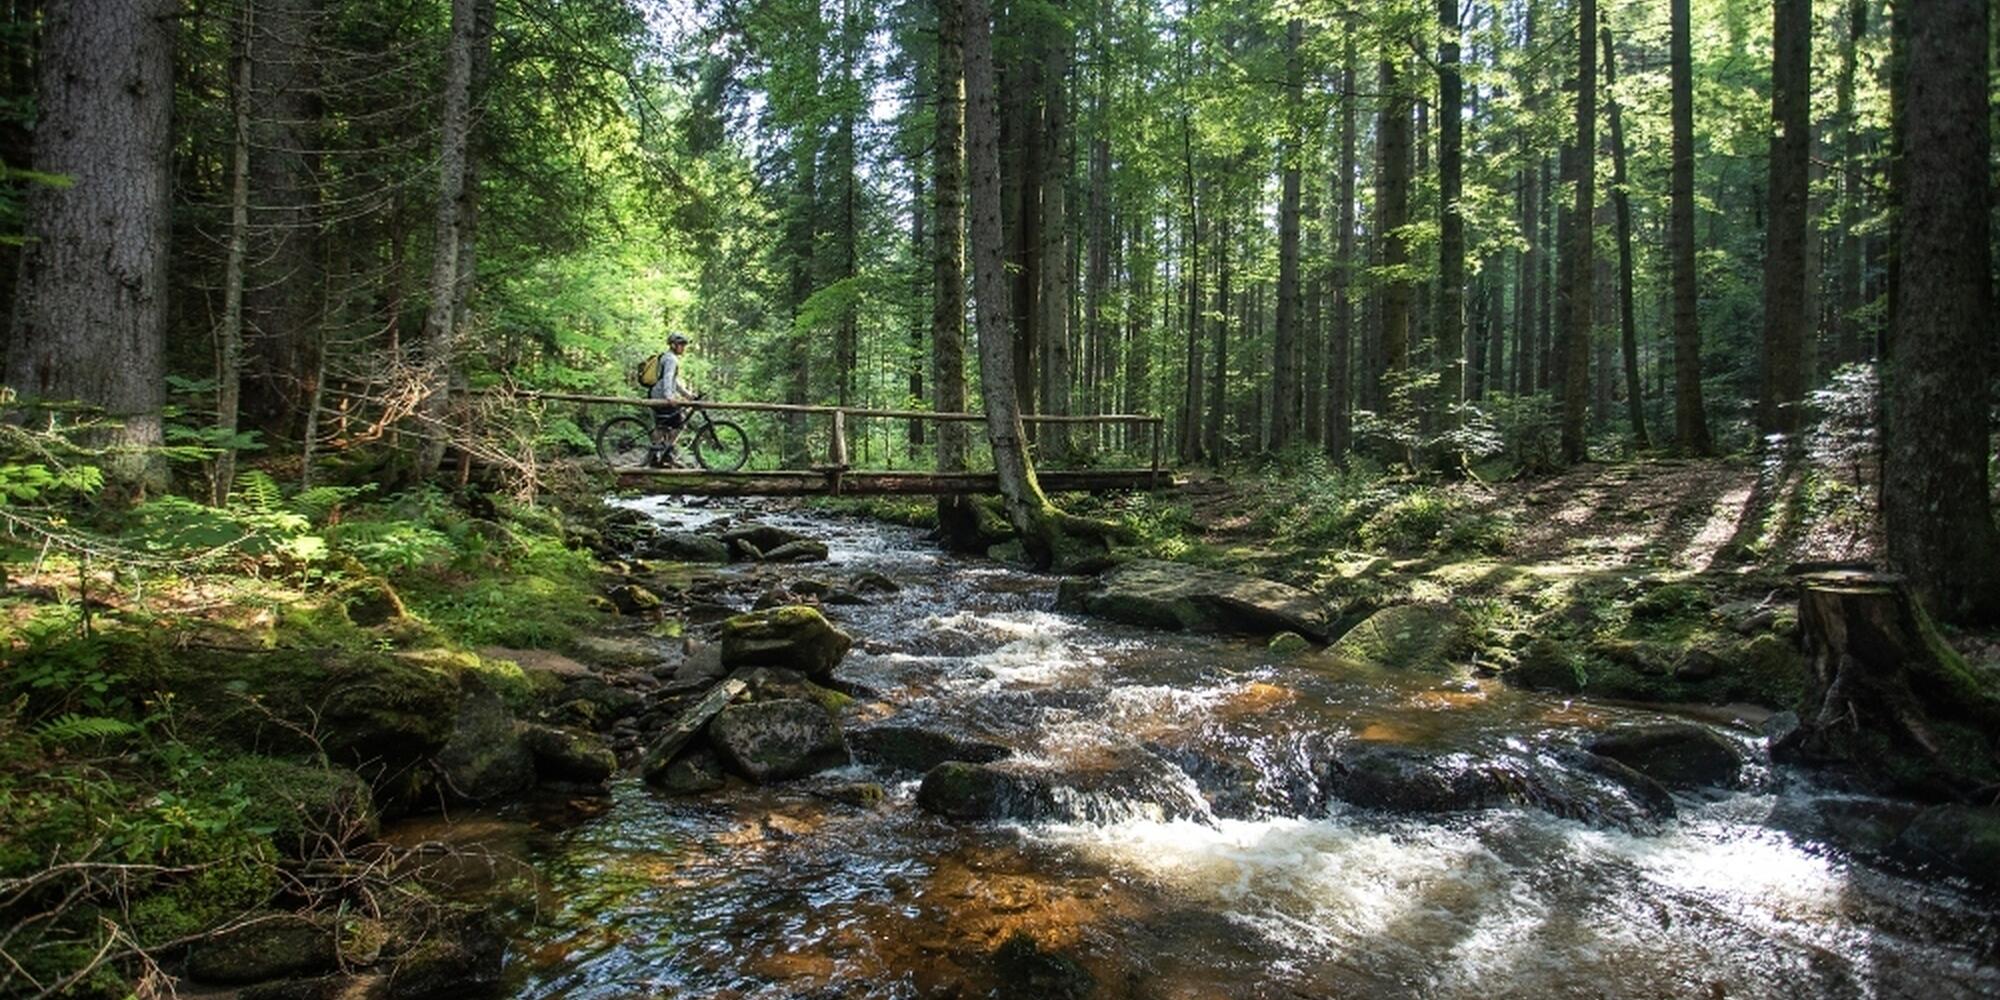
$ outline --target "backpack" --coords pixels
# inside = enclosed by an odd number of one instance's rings
[[[663,373],[662,355],[658,354],[651,354],[636,367],[634,374],[634,379],[640,387],[650,389],[658,383]]]

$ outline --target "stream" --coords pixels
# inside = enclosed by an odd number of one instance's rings
[[[777,786],[671,799],[621,779],[604,811],[576,824],[512,824],[512,842],[539,874],[538,917],[509,954],[509,986],[517,997],[945,997],[1086,995],[1003,989],[996,948],[1020,931],[1087,971],[1097,997],[1959,997],[2000,995],[2000,902],[1951,884],[1901,877],[1786,833],[1776,818],[1817,792],[1802,775],[1769,769],[1753,731],[1724,728],[1753,761],[1740,790],[1678,796],[1678,816],[1656,824],[1575,821],[1529,807],[1408,818],[1352,808],[1313,793],[1312,762],[1326,745],[1359,739],[1491,757],[1538,758],[1616,722],[1661,716],[1506,689],[1494,681],[1403,672],[1324,672],[1249,640],[1148,631],[1051,611],[1056,579],[939,553],[914,530],[807,512],[753,510],[755,517],[829,542],[831,558],[794,574],[840,581],[863,570],[886,574],[903,589],[870,605],[826,609],[857,641],[837,677],[864,691],[842,718],[849,732],[892,718],[1008,745],[1034,765],[1074,774],[1144,760],[1147,781],[1074,792],[1059,816],[1004,823],[949,823],[916,808],[917,775],[856,766]],[[630,503],[681,529],[744,512],[725,503],[692,508],[657,499]],[[870,780],[888,791],[879,805],[845,805],[828,790]]]

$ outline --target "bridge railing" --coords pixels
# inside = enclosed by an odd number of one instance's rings
[[[863,407],[736,401],[701,400],[694,404],[711,411],[793,414],[830,418],[831,430],[827,447],[827,465],[791,472],[809,472],[828,475],[833,492],[840,492],[840,477],[853,470],[848,436],[851,419],[885,419],[940,423],[985,423],[984,414]],[[1122,470],[1120,483],[1131,483],[1134,473],[1142,473],[1146,488],[1155,488],[1162,482],[1163,417],[1139,414],[1057,415],[1045,414],[1023,414],[1023,423],[1035,425],[1129,425],[1144,428],[1150,459],[1148,467],[1138,470]],[[495,392],[513,398],[585,404],[660,409],[689,405],[684,401],[657,400],[648,398],[520,390]],[[653,474],[671,474],[677,470],[649,470]]]

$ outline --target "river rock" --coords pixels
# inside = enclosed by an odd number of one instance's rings
[[[507,941],[484,910],[457,914],[445,924],[431,928],[425,937],[400,955],[390,976],[388,995],[396,1000],[454,1000],[494,996],[500,992]]]
[[[585,715],[590,724],[600,728],[637,713],[644,706],[644,699],[634,692],[608,683],[596,677],[583,677],[565,683],[557,704],[581,702],[588,706],[587,710],[577,714]]]
[[[728,668],[751,666],[773,666],[797,670],[816,681],[828,681],[834,669],[852,645],[851,637],[833,626],[815,609],[798,604],[736,616],[723,623],[721,646],[722,664]]]
[[[484,801],[519,792],[534,785],[536,761],[521,739],[516,720],[501,696],[474,673],[462,677],[463,692],[452,735],[436,758],[446,792],[467,801]]]
[[[1930,808],[1917,815],[1897,839],[1896,848],[1911,860],[1989,889],[2000,889],[2000,808],[1950,804]]]
[[[240,928],[191,947],[187,964],[188,975],[200,982],[224,985],[240,985],[285,977],[308,976],[330,971],[336,964],[336,939],[332,928],[295,914],[272,914]]]
[[[907,771],[926,772],[947,761],[978,763],[992,763],[1010,756],[1012,750],[999,744],[961,738],[933,729],[910,725],[881,725],[848,733],[847,739],[856,757],[863,762]]]
[[[1615,730],[1593,738],[1584,746],[1590,753],[1619,761],[1670,788],[1680,789],[1707,786],[1729,787],[1735,783],[1743,763],[1742,755],[1733,743],[1704,727],[1688,723],[1662,723]]]
[[[1089,971],[1068,954],[1044,949],[1027,931],[1017,930],[996,949],[993,956],[994,973],[1001,986],[998,996],[1006,1000],[1084,1000],[1096,992],[1096,981]]]
[[[850,582],[850,588],[858,593],[865,594],[888,594],[898,592],[903,588],[893,580],[884,574],[873,571],[865,571],[854,576]]]
[[[1290,630],[1317,641],[1325,641],[1329,627],[1326,605],[1308,592],[1266,579],[1156,560],[1134,560],[1120,565],[1093,579],[1066,579],[1058,595],[1059,606],[1131,624],[1153,627],[1267,635]]]
[[[1391,667],[1433,671],[1448,670],[1451,663],[1468,657],[1473,650],[1470,619],[1462,612],[1448,606],[1432,604],[1406,604],[1378,610],[1343,635],[1326,650],[1331,658]]]
[[[648,613],[658,609],[663,602],[655,593],[641,585],[633,583],[615,585],[607,592],[607,596],[619,613],[627,615],[636,615]]]
[[[1485,808],[1505,800],[1505,785],[1496,769],[1477,759],[1463,754],[1438,753],[1395,745],[1366,743],[1343,747],[1325,776],[1326,794],[1356,806],[1393,812],[1433,814]]]
[[[1576,655],[1561,642],[1547,638],[1535,638],[1520,653],[1515,665],[1501,675],[1508,684],[1526,689],[1571,694],[1579,693],[1583,689],[1585,675]]]
[[[761,784],[800,776],[848,763],[849,751],[833,718],[819,705],[802,699],[782,699],[743,705],[733,705],[720,711],[709,725],[709,738],[723,759],[739,773]]]
[[[917,804],[927,811],[953,820],[1005,820],[1077,822],[1101,825],[1135,819],[1156,820],[1211,819],[1210,809],[1182,772],[1152,753],[1125,750],[1094,766],[1069,770],[1045,769],[1017,763],[943,762],[926,773],[918,791]]]
[[[734,678],[725,680],[710,688],[691,705],[684,709],[661,735],[653,741],[642,760],[641,771],[646,781],[658,784],[666,782],[668,769],[679,755],[727,704],[747,690],[747,683]]]
[[[696,795],[726,788],[727,780],[721,760],[714,752],[706,748],[694,748],[681,755],[648,779],[653,786],[668,795]]]
[[[521,742],[533,756],[537,775],[543,779],[599,786],[617,771],[617,758],[610,748],[594,735],[551,726],[528,724],[521,728]]]
[[[730,546],[719,538],[692,532],[658,532],[645,540],[640,547],[640,553],[644,558],[667,560],[684,563],[725,563],[730,560]]]
[[[829,557],[829,547],[823,542],[807,539],[803,539],[783,544],[777,547],[763,551],[762,561],[775,563],[823,561]]]
[[[388,977],[380,974],[335,975],[305,979],[290,979],[262,983],[246,987],[236,993],[238,1000],[387,1000]]]
[[[769,524],[754,523],[735,528],[724,533],[720,540],[733,547],[740,543],[750,546],[760,555],[790,543],[807,540],[807,536],[801,533]]]

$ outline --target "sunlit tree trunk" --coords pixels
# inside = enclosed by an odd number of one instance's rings
[[[1288,24],[1286,38],[1286,121],[1283,141],[1282,192],[1279,216],[1280,250],[1275,326],[1270,433],[1272,451],[1289,447],[1298,432],[1300,331],[1300,235],[1301,161],[1303,157],[1303,67],[1299,50],[1303,39],[1303,21],[1294,17]]]
[[[1381,282],[1381,300],[1379,369],[1368,375],[1382,383],[1385,392],[1389,380],[1400,377],[1407,367],[1414,294],[1412,283],[1405,273],[1410,260],[1407,236],[1402,231],[1409,221],[1412,134],[1411,105],[1403,83],[1399,61],[1404,57],[1393,49],[1401,43],[1394,43],[1379,64],[1382,109],[1378,117],[1379,167],[1376,192],[1376,237],[1381,247],[1381,263],[1388,276]],[[1392,413],[1391,418],[1399,421],[1411,415],[1406,413]]]
[[[453,0],[440,132],[439,179],[429,288],[429,302],[423,337],[426,393],[419,409],[421,438],[414,471],[419,478],[431,478],[440,466],[447,443],[451,358],[459,267],[458,245],[467,192],[467,151],[472,53],[476,31],[476,0]]]
[[[1683,454],[1706,455],[1714,448],[1705,418],[1702,385],[1701,334],[1698,326],[1694,220],[1694,159],[1691,38],[1689,0],[1670,0],[1670,88],[1671,94],[1670,243],[1673,295],[1676,445]]]
[[[1624,376],[1627,398],[1627,412],[1636,448],[1650,448],[1649,436],[1645,427],[1642,390],[1639,370],[1634,293],[1634,263],[1631,210],[1627,174],[1627,159],[1620,102],[1616,98],[1616,54],[1610,29],[1607,24],[1602,30],[1606,87],[1608,93],[1607,110],[1613,159],[1613,190],[1618,248],[1618,301]]]
[[[1570,216],[1570,243],[1565,247],[1569,277],[1567,310],[1564,324],[1562,450],[1564,461],[1573,463],[1588,460],[1585,421],[1589,387],[1589,354],[1593,321],[1592,282],[1594,246],[1592,223],[1596,208],[1595,182],[1596,62],[1596,0],[1580,0],[1578,7],[1579,43],[1573,171],[1575,180],[1575,199]]]
[[[1339,161],[1332,187],[1336,204],[1337,258],[1333,275],[1335,302],[1334,333],[1330,353],[1327,401],[1327,451],[1336,463],[1344,464],[1351,449],[1352,378],[1351,374],[1354,330],[1355,174],[1357,155],[1357,124],[1354,93],[1356,52],[1355,29],[1351,21],[1344,26],[1339,120],[1340,140]]]
[[[244,3],[239,22],[239,37],[232,97],[234,129],[231,164],[230,226],[225,259],[223,315],[216,334],[217,371],[216,430],[224,438],[214,459],[210,503],[221,504],[231,492],[238,453],[232,439],[238,430],[243,368],[243,313],[245,256],[249,227],[250,111],[257,22],[254,3]]]
[[[102,464],[109,480],[122,489],[140,490],[164,482],[164,464],[152,449],[161,444],[171,173],[172,57],[178,4],[170,0],[94,0],[50,5],[43,22],[33,167],[38,173],[69,177],[67,185],[33,184],[27,190],[25,216],[30,240],[23,249],[5,371],[7,383],[22,400],[75,401],[100,408],[116,425],[98,439],[112,450]]]
[[[1808,179],[1811,135],[1809,105],[1812,16],[1810,0],[1774,0],[1773,116],[1776,127],[1769,156],[1769,208],[1764,273],[1764,324],[1762,344],[1761,385],[1757,421],[1761,436],[1792,435],[1798,430],[1806,379],[1806,352],[1813,319],[1807,308]]]
[[[1464,218],[1461,210],[1462,184],[1463,83],[1460,69],[1459,14],[1461,0],[1438,0],[1437,11],[1440,23],[1439,69],[1440,95],[1439,131],[1440,272],[1436,336],[1439,378],[1437,401],[1441,430],[1454,432],[1460,425],[1465,383],[1465,309],[1466,255]],[[1464,467],[1463,451],[1449,444],[1438,457],[1444,470],[1454,474]]]
[[[1897,172],[1896,277],[1890,343],[1884,366],[1883,524],[1888,559],[1935,615],[1949,621],[1967,623],[2000,621],[2000,533],[1995,529],[1988,475],[1992,452],[1989,387],[1994,357],[1990,177],[1992,143],[1987,115],[1989,5],[1983,0],[1925,0],[1897,6],[1895,15],[1910,56],[1899,73],[1898,126],[1902,164]]]

